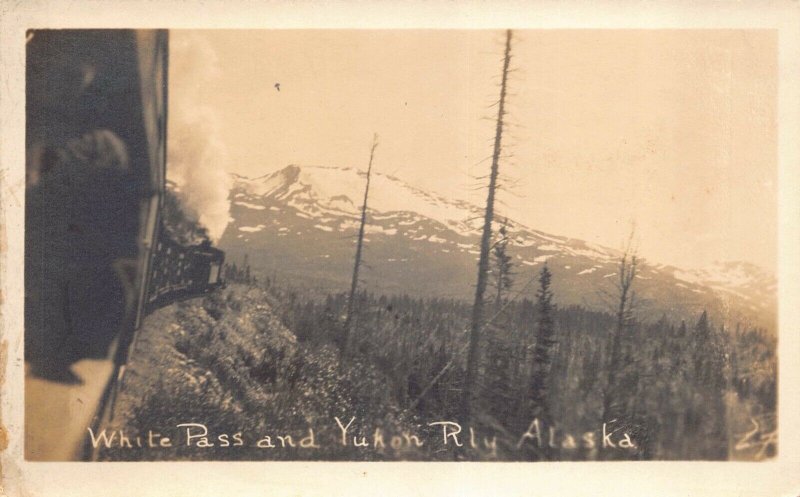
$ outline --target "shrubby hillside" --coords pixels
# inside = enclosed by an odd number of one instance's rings
[[[776,360],[774,338],[760,329],[722,329],[701,312],[690,322],[674,322],[665,317],[649,324],[636,322],[625,331],[614,399],[625,419],[612,427],[630,435],[636,449],[602,449],[603,404],[609,364],[608,347],[615,316],[575,306],[554,309],[553,354],[545,391],[550,414],[539,425],[545,446],[542,450],[530,436],[520,448],[519,441],[538,413],[528,403],[535,362],[535,333],[540,314],[538,303],[526,297],[503,304],[493,315],[482,345],[478,406],[472,425],[479,447],[473,450],[443,444],[440,421],[457,420],[464,378],[464,354],[470,306],[458,300],[359,294],[351,354],[340,354],[346,298],[344,294],[315,295],[266,279],[258,284],[233,283],[215,294],[166,307],[149,316],[136,345],[108,434],[121,429],[129,436],[148,437],[148,429],[173,438],[173,447],[112,447],[101,452],[102,459],[324,459],[514,460],[679,459],[758,459],[775,454]],[[186,436],[200,433],[201,427],[177,427],[187,423],[204,424],[213,447],[197,448],[197,437],[187,446]],[[348,429],[347,446],[342,446],[337,417]],[[277,437],[289,434],[295,446],[281,447]],[[308,442],[309,428],[314,430],[313,447],[300,447],[300,440]],[[362,437],[368,447],[354,448],[351,436]],[[268,435],[275,448],[256,447]],[[594,433],[594,447],[583,441],[588,431]],[[408,442],[410,434],[419,436],[423,446]],[[484,437],[495,442],[493,447],[481,446]],[[237,432],[243,445],[232,446]],[[228,447],[217,437],[227,434]],[[392,436],[401,442],[391,447]]]

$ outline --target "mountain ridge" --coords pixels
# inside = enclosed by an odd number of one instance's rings
[[[353,248],[363,196],[365,173],[353,167],[291,165],[252,179],[234,174],[231,192],[231,220],[219,244],[230,253],[229,261],[248,253],[254,269],[267,273],[279,271],[300,281],[328,281],[332,288],[338,288],[349,276]],[[392,175],[372,173],[366,233],[366,287],[379,291],[439,296],[470,297],[484,210],[473,204],[420,189]],[[709,308],[730,325],[742,321],[774,328],[776,299],[775,277],[753,264],[740,261],[724,262],[703,270],[687,270],[664,264],[652,263],[642,257],[637,282],[641,293],[654,306],[647,314],[668,314],[691,315]],[[518,286],[533,278],[545,262],[554,273],[555,289],[562,305],[604,306],[598,294],[610,289],[621,251],[577,239],[541,232],[508,218],[509,250],[516,266]]]

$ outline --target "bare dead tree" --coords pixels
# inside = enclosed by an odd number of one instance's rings
[[[344,326],[344,335],[342,343],[342,349],[345,354],[349,352],[350,341],[352,338],[352,330],[354,306],[358,284],[359,270],[361,265],[361,261],[365,228],[367,213],[368,199],[371,174],[375,150],[378,144],[378,135],[374,134],[366,177],[366,181],[356,248],[352,278]]]
[[[632,229],[624,251],[620,258],[616,289],[617,293],[616,322],[611,339],[607,372],[606,385],[603,397],[603,403],[602,422],[608,422],[621,413],[615,412],[615,404],[618,400],[617,384],[622,365],[622,339],[625,332],[633,322],[633,313],[636,297],[633,285],[637,273],[638,259],[636,251],[633,245],[634,233]]]
[[[427,394],[433,386],[437,384],[448,370],[453,366],[459,356],[467,350],[470,344],[467,342],[453,354],[451,358],[434,377],[428,384],[411,403],[407,410],[412,412],[420,402]],[[508,309],[513,303],[517,301],[519,297],[525,295],[538,276],[535,274],[529,278],[527,282],[508,299],[500,309],[487,319],[485,325],[490,324]],[[467,334],[471,329],[465,328],[462,333]]]
[[[484,295],[486,290],[488,277],[490,248],[494,215],[494,207],[499,165],[499,160],[501,155],[508,73],[511,56],[511,48],[512,30],[506,30],[506,36],[502,75],[494,141],[494,146],[481,242],[475,298],[472,311],[465,381],[461,410],[461,420],[466,424],[470,420],[474,390],[476,385],[479,356],[479,345],[484,316]]]

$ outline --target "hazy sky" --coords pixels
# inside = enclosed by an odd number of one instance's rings
[[[500,163],[508,191],[501,195],[501,211],[533,228],[619,248],[635,220],[641,255],[651,260],[689,267],[704,266],[716,260],[747,260],[774,271],[776,260],[777,131],[776,126],[777,62],[776,35],[768,31],[546,31],[515,31],[505,152],[513,156]],[[171,31],[170,112],[179,114],[195,101],[225,152],[219,166],[247,176],[260,175],[293,163],[366,166],[373,132],[381,135],[374,168],[395,175],[421,187],[483,203],[486,191],[473,189],[485,182],[491,152],[504,34],[498,31]]]

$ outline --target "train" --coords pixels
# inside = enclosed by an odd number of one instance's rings
[[[169,37],[168,30],[72,29],[64,30],[29,30],[26,43],[26,168],[25,310],[26,410],[25,455],[28,460],[91,460],[93,451],[86,444],[86,426],[97,428],[112,415],[116,393],[124,386],[125,370],[144,319],[161,307],[183,299],[203,296],[222,288],[225,253],[208,242],[180,244],[164,225],[168,105]],[[95,359],[105,366],[89,368],[83,359]],[[79,407],[68,401],[75,398],[83,399]]]
[[[161,233],[153,249],[153,256],[147,293],[143,311],[146,315],[161,307],[179,300],[196,297],[213,291],[225,285],[221,275],[226,253],[212,246],[207,240],[195,245],[183,245],[173,240],[161,225]]]

